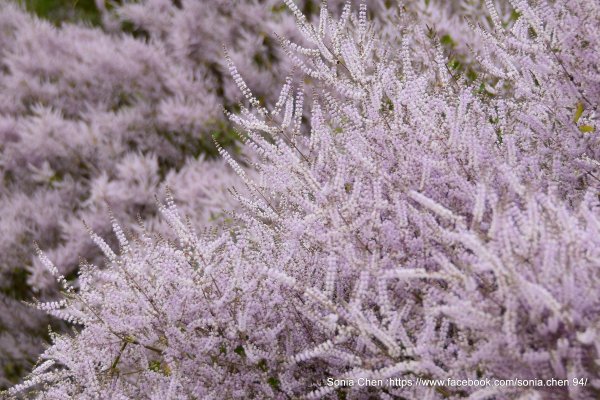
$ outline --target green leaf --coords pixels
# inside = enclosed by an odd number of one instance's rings
[[[161,371],[161,362],[156,360],[153,360],[148,362],[148,367],[151,371],[160,373]]]
[[[449,67],[455,70],[459,70],[462,66],[461,62],[455,59],[452,59],[448,64]]]
[[[454,47],[455,47],[456,44],[450,35],[446,34],[447,35],[443,35],[440,39],[440,43],[445,46]]]
[[[466,74],[466,76],[470,81],[474,81],[476,80],[478,75],[477,74],[474,70],[470,69],[469,69]]]
[[[578,102],[576,108],[576,110],[574,118],[574,122],[577,123],[582,115],[584,110],[584,107],[582,102]]]
[[[593,126],[587,125],[583,125],[579,127],[579,130],[584,133],[590,133],[595,131],[595,128]]]
[[[286,11],[286,7],[285,4],[279,4],[277,5],[276,5],[271,8],[271,12],[277,14],[282,13]]]
[[[261,359],[258,363],[257,365],[259,369],[260,369],[264,372],[266,372],[268,371],[268,367],[267,363],[265,359]]]
[[[158,360],[152,360],[148,362],[148,369],[154,372],[156,372],[162,374],[166,376],[170,376],[171,374],[171,370],[168,364],[162,362]]]
[[[267,381],[269,385],[275,389],[279,389],[280,381],[275,377],[269,377]]]
[[[242,357],[245,357],[245,351],[243,347],[243,346],[239,345],[241,346],[236,347],[234,350],[235,353]]]

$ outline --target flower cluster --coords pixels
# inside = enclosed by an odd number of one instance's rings
[[[171,195],[159,210],[178,240],[154,237],[143,226],[130,236],[111,218],[119,254],[94,231],[90,236],[109,262],[103,269],[82,261],[78,287],[72,287],[46,255],[40,253],[41,263],[59,279],[65,297],[38,307],[80,328],[75,334],[53,335],[53,342],[27,381],[9,392],[47,399],[81,398],[150,399],[296,398],[527,399],[594,399],[600,394],[600,303],[598,265],[600,258],[600,156],[597,136],[600,95],[600,6],[588,1],[512,1],[507,12],[486,0],[490,26],[465,22],[477,40],[464,60],[477,64],[472,73],[455,71],[444,53],[443,37],[423,28],[411,9],[399,7],[371,23],[364,3],[354,13],[348,1],[335,21],[324,2],[314,25],[291,0],[285,0],[303,37],[302,41],[281,38],[281,47],[303,78],[291,73],[273,107],[249,89],[254,87],[229,51],[225,61],[245,100],[237,112],[227,112],[253,156],[250,171],[219,146],[219,153],[238,175],[240,189],[230,191],[239,204],[218,230],[199,230],[192,220],[182,217]],[[327,385],[327,378],[381,380],[400,377],[410,379],[583,379],[587,385],[506,387],[344,386]],[[506,12],[516,16],[506,24]]]

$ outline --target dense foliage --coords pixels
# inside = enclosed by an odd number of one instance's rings
[[[76,285],[65,278],[65,267],[85,240],[75,235],[50,252],[42,234],[53,237],[47,214],[39,218],[40,264],[55,275],[64,290],[61,299],[38,304],[40,309],[77,327],[75,333],[56,335],[27,382],[10,390],[11,394],[51,399],[78,398],[357,398],[592,399],[600,396],[600,246],[598,116],[600,97],[600,5],[588,1],[511,2],[511,7],[486,1],[488,21],[469,19],[449,34],[424,25],[429,9],[379,6],[375,20],[369,22],[365,4],[353,13],[348,2],[335,20],[324,5],[313,25],[291,0],[285,0],[303,38],[290,33],[278,36],[282,51],[293,68],[278,98],[235,51],[214,48],[233,78],[222,82],[224,98],[233,98],[231,80],[245,97],[245,103],[225,111],[243,139],[249,162],[244,166],[218,145],[219,154],[237,175],[235,180],[213,162],[215,185],[242,187],[225,197],[221,189],[209,194],[203,158],[174,171],[173,192],[159,211],[177,239],[153,236],[152,231],[165,232],[156,222],[127,235],[116,221],[135,211],[134,184],[146,185],[143,194],[157,189],[160,151],[183,155],[147,133],[161,124],[206,126],[208,114],[184,107],[186,97],[198,96],[186,80],[166,91],[156,88],[156,102],[135,102],[136,112],[100,111],[92,107],[107,107],[110,89],[75,105],[72,90],[85,88],[85,79],[70,87],[65,79],[62,113],[37,104],[25,118],[33,139],[17,142],[2,161],[37,155],[32,141],[50,138],[53,120],[59,130],[75,129],[68,107],[83,107],[91,125],[103,123],[124,135],[137,135],[126,118],[139,118],[141,155],[126,153],[118,180],[102,173],[89,185],[94,201],[114,192],[109,202],[118,215],[110,220],[120,250],[117,255],[100,236],[103,209],[74,213],[93,221],[91,237],[108,261],[103,269],[83,260]],[[156,45],[108,35],[125,47],[122,68],[108,73],[94,61],[80,69],[92,74],[106,73],[118,88],[137,82],[146,94],[165,82],[176,83],[181,62],[160,66],[159,50],[181,54],[185,29],[208,29],[182,13],[169,29],[133,3],[119,13],[167,43],[146,53],[134,47]],[[586,379],[587,384],[562,387],[328,387],[326,378],[369,378],[510,379]],[[207,216],[194,214],[198,191],[179,198],[177,190],[192,190],[185,182],[195,182],[209,205],[233,209],[216,229],[203,230]],[[33,166],[37,176],[49,176],[78,164],[70,160],[64,164]],[[157,64],[143,71],[127,63],[132,53]],[[59,190],[51,190],[42,201],[69,207]],[[92,128],[89,135],[69,135],[71,147],[95,138]],[[43,146],[43,151],[63,152],[68,161],[68,146]],[[110,66],[118,55],[100,47],[95,57],[110,57]],[[73,213],[52,214],[60,227]],[[448,59],[447,53],[461,46],[469,50]],[[252,27],[266,22],[240,17]],[[102,136],[108,152],[117,143]],[[13,95],[26,96],[15,80]],[[110,157],[98,155],[98,161],[113,165]],[[154,1],[145,5],[158,7],[171,2]],[[157,68],[164,80],[147,74]],[[271,95],[252,95],[254,87]],[[195,178],[178,181],[185,171]],[[82,60],[74,55],[73,68]]]

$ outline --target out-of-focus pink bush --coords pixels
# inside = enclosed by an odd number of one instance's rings
[[[66,23],[59,27],[31,16],[7,1],[0,5],[0,170],[2,177],[0,192],[0,365],[0,387],[5,387],[33,364],[42,349],[42,338],[47,335],[48,319],[19,301],[48,296],[55,291],[53,279],[35,257],[32,246],[35,240],[60,266],[61,273],[74,278],[80,256],[101,264],[100,252],[91,244],[81,220],[102,234],[110,232],[106,203],[110,204],[116,217],[131,224],[138,213],[152,229],[167,233],[156,216],[155,196],[166,185],[171,185],[176,199],[195,224],[217,223],[224,218],[221,210],[235,207],[225,192],[236,180],[235,174],[214,159],[217,153],[210,135],[230,147],[236,137],[223,115],[222,107],[234,108],[241,97],[224,77],[228,73],[222,57],[221,43],[227,41],[236,60],[244,60],[249,81],[269,100],[271,84],[278,84],[280,52],[271,32],[287,35],[286,27],[293,28],[293,17],[271,7],[277,2],[182,1],[125,2],[116,8],[103,8],[104,29]],[[245,15],[246,23],[235,23],[233,15]]]
[[[255,154],[252,176],[224,150],[219,151],[248,189],[246,195],[233,193],[240,206],[219,230],[207,232],[184,220],[171,198],[160,212],[179,240],[154,239],[141,229],[132,242],[112,218],[119,249],[118,255],[94,232],[91,237],[109,261],[107,268],[82,267],[78,288],[73,288],[45,254],[39,257],[64,287],[64,298],[38,307],[81,328],[76,335],[57,335],[27,382],[10,390],[12,395],[26,394],[45,399],[84,398],[279,398],[351,398],[594,399],[600,395],[600,281],[598,275],[600,241],[598,125],[597,106],[600,102],[600,6],[587,1],[511,2],[518,16],[507,29],[491,1],[486,2],[492,24],[486,29],[472,24],[477,43],[468,57],[478,63],[476,79],[455,75],[448,65],[439,36],[422,28],[410,9],[397,8],[398,14],[370,25],[365,4],[354,14],[348,5],[336,21],[324,11],[313,26],[289,0],[306,48],[283,39],[282,46],[304,78],[289,78],[274,108],[253,95],[231,58],[225,57],[234,81],[245,96],[247,105],[228,115],[244,134],[247,150]],[[509,387],[461,387],[416,385],[417,379],[522,379],[539,384]],[[402,378],[414,383],[404,387],[327,385],[327,378],[343,380]],[[550,387],[539,383],[553,378],[570,380],[569,387]]]

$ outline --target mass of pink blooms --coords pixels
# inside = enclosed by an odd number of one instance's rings
[[[414,399],[541,400],[600,399],[600,8],[596,0],[387,1],[151,0],[108,5],[96,0],[104,18],[102,28],[71,24],[55,27],[8,3],[0,5],[0,172],[0,278],[7,277],[0,287],[0,364],[21,365],[26,376],[16,385],[0,374],[8,399]],[[14,277],[24,268],[26,295],[14,296]],[[455,385],[448,380],[462,380],[487,384]]]

